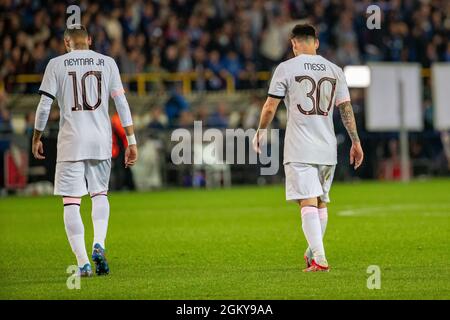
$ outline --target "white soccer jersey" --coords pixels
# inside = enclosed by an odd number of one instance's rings
[[[269,88],[269,96],[284,99],[288,113],[284,151],[284,164],[292,162],[327,165],[333,165],[337,163],[337,146],[333,123],[333,114],[334,106],[346,101],[350,101],[349,92],[342,69],[321,56],[303,54],[279,64],[274,73]]]
[[[109,96],[113,97],[122,95],[124,91],[119,72],[116,62],[110,57],[95,52],[91,50],[73,50],[73,51],[50,60],[46,68],[39,92],[44,95],[57,99],[60,110],[60,122],[57,151],[57,161],[77,161],[89,159],[103,160],[111,158],[112,141],[111,132],[111,127],[108,109]],[[121,121],[123,126],[131,126],[131,115],[125,122]],[[42,130],[42,121],[36,125],[36,129]],[[129,115],[128,105],[125,106]],[[45,127],[46,118],[43,126]]]

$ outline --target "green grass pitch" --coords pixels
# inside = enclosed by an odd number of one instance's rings
[[[331,273],[302,274],[303,262],[302,257],[306,244],[301,228],[300,214],[296,204],[284,202],[284,188],[280,186],[256,187],[240,187],[224,190],[173,190],[143,193],[114,193],[110,194],[111,216],[107,246],[111,272],[110,276],[81,279],[81,290],[69,290],[66,285],[68,265],[74,264],[74,259],[65,235],[61,201],[58,197],[0,198],[0,299],[450,299],[450,180],[441,179],[429,181],[417,181],[409,184],[395,183],[376,183],[334,184],[331,195],[333,201],[329,207],[329,220],[325,243]],[[381,290],[368,290],[367,285],[367,267],[376,264],[381,268]],[[91,247],[92,229],[89,198],[84,198],[81,209],[85,225],[87,246]]]

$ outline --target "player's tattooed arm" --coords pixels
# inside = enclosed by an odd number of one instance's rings
[[[352,145],[350,149],[350,153],[349,157],[350,163],[356,170],[362,163],[364,158],[364,154],[357,131],[357,127],[352,107],[350,101],[342,103],[338,106],[340,110],[341,117],[344,125],[349,135],[352,142]]]
[[[347,131],[352,142],[353,143],[359,143],[360,141],[357,130],[357,128],[352,106],[349,100],[340,104],[338,107],[340,111],[342,121]]]

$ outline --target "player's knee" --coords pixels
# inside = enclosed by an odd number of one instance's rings
[[[312,198],[308,199],[303,199],[299,200],[299,204],[301,207],[312,206],[317,207],[318,205],[318,203],[317,198]]]
[[[90,194],[91,199],[93,199],[99,196],[103,197],[107,197],[108,194],[107,191],[103,191],[99,192],[91,193]]]
[[[318,204],[318,208],[320,209],[325,208],[327,207],[327,203],[321,200],[319,196],[317,199]]]
[[[64,206],[74,205],[78,205],[78,207],[81,203],[81,198],[79,197],[63,196],[62,199]]]
[[[99,215],[102,216],[108,212],[109,212],[109,203],[106,190],[102,192],[92,193],[91,192],[91,197],[93,212],[94,215],[98,217]]]

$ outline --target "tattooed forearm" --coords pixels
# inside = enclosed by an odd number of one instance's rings
[[[344,102],[338,106],[340,111],[342,121],[347,131],[352,142],[353,143],[361,142],[360,141],[357,131],[356,123],[351,103],[349,102]]]

